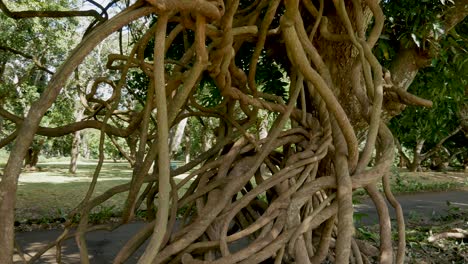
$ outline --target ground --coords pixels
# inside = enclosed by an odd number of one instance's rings
[[[467,249],[465,245],[456,240],[433,243],[427,242],[427,237],[432,233],[447,231],[455,227],[468,230],[468,174],[460,172],[424,172],[410,173],[403,170],[394,169],[392,175],[392,187],[404,209],[407,223],[408,263],[461,263],[468,262]],[[80,161],[77,174],[68,174],[68,161],[53,161],[55,162],[39,163],[38,170],[25,172],[20,175],[16,213],[17,242],[30,254],[41,245],[57,237],[66,213],[81,201],[90,183],[93,171],[96,165],[95,161]],[[143,222],[136,222],[119,228],[113,233],[94,232],[88,235],[89,246],[94,263],[109,263],[126,240],[142,226]],[[376,227],[377,215],[370,201],[358,190],[355,203],[355,219],[359,224],[358,234],[368,240],[378,239]],[[105,162],[95,193],[97,195],[114,186],[129,182],[131,175],[131,169],[126,162]],[[116,217],[127,194],[123,193],[114,197],[96,210],[90,218],[95,223],[116,221]],[[79,263],[76,247],[71,239],[63,247],[64,263]],[[43,260],[46,263],[55,263],[55,254],[51,250]],[[3,166],[0,160],[0,174]]]

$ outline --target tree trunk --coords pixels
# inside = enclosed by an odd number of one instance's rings
[[[38,162],[39,155],[40,151],[40,149],[36,149],[30,148],[27,153],[27,154],[25,158],[25,168],[34,170],[35,169]]]
[[[35,169],[38,162],[39,156],[45,142],[45,139],[41,138],[37,140],[36,140],[28,150],[26,155],[25,158],[25,162],[24,164],[25,168],[30,169]]]
[[[88,142],[88,138],[85,133],[82,133],[81,135],[80,142],[83,142],[83,144],[81,144],[82,150],[83,158],[88,159],[92,158],[91,157],[91,152],[88,146],[89,140]]]
[[[19,128],[17,139],[10,153],[0,185],[0,263],[5,264],[12,263],[13,259],[14,243],[14,212],[18,179],[24,159],[31,144],[40,122],[46,112],[51,106],[70,77],[73,72],[89,53],[104,39],[111,34],[135,19],[150,14],[152,10],[143,8],[139,9],[123,11],[123,15],[112,18],[100,25],[99,30],[93,30],[83,42],[71,53],[67,59],[52,77],[47,87],[36,102],[32,106],[28,112],[27,116]]]
[[[399,156],[399,167],[401,168],[408,167],[411,162],[410,161],[406,154],[405,154],[401,145],[398,139],[395,138],[395,144],[397,148]]]
[[[184,133],[186,128],[188,119],[186,118],[185,118],[177,125],[175,129],[173,128],[171,132],[170,153],[173,154],[178,151],[178,148],[180,148],[184,137]]]
[[[190,136],[189,137],[187,132],[185,135],[185,149],[184,154],[185,152],[185,158],[184,160],[186,164],[190,162],[191,156],[191,151],[192,147],[191,144],[192,144]]]
[[[209,120],[205,123],[207,123],[206,127],[203,127],[203,130],[201,140],[202,150],[205,151],[209,150],[213,145],[213,134],[211,133],[211,129],[212,125],[210,120]]]
[[[408,169],[411,172],[415,172],[420,166],[422,159],[421,152],[424,145],[425,140],[423,139],[419,139],[421,140],[417,140],[417,143],[414,150],[414,154],[412,162],[409,164]]]
[[[75,131],[72,143],[71,156],[69,170],[70,173],[75,174],[77,169],[77,162],[79,157],[81,141],[81,131]],[[79,100],[78,102],[75,106],[75,121],[80,121],[83,117],[84,112],[84,108],[80,105]]]
[[[127,145],[129,149],[129,153],[130,159],[134,161],[136,160],[137,147],[138,141],[138,137],[135,135],[137,134],[133,134],[131,135],[125,139],[127,143]],[[134,165],[134,162],[130,164],[133,168]]]
[[[104,112],[120,105],[129,67],[138,68],[152,80],[147,88],[147,101],[142,103],[143,109],[139,123],[140,142],[123,221],[132,219],[140,188],[149,179],[155,190],[146,192],[148,207],[154,206],[155,196],[159,198],[156,224],[134,235],[115,259],[114,263],[123,263],[151,235],[151,241],[139,263],[165,263],[169,261],[187,263],[200,263],[213,260],[217,263],[262,263],[271,262],[322,263],[329,253],[337,263],[363,262],[354,237],[352,195],[354,189],[366,188],[379,212],[380,240],[380,263],[404,263],[405,250],[404,221],[401,207],[391,193],[388,176],[394,153],[392,135],[381,119],[384,80],[382,67],[371,52],[382,31],[384,16],[377,1],[253,1],[251,6],[240,8],[239,1],[148,1],[137,1],[136,5],[92,29],[59,69],[37,103],[32,106],[27,118],[19,124],[19,139],[15,143],[0,186],[0,263],[10,263],[13,250],[13,215],[19,168],[44,113],[49,108],[75,68],[109,34],[142,17],[154,13],[156,27],[144,33],[142,40],[135,40],[134,52],[117,64],[111,62],[106,66],[122,73],[118,84],[107,78],[116,93],[108,102],[100,102]],[[185,168],[187,172],[194,168],[190,188],[181,197],[176,189],[169,195],[174,183],[169,167],[168,129],[185,108],[189,115],[206,117],[208,125],[202,131],[204,150]],[[287,102],[273,94],[265,94],[257,87],[255,69],[266,56],[274,57],[288,75],[290,96]],[[207,109],[197,103],[198,85],[205,78],[209,78],[224,99],[219,106]],[[100,171],[101,162],[93,176],[93,182],[85,200],[78,233],[82,263],[89,263],[84,236],[91,205],[85,203],[91,196]],[[259,140],[251,134],[255,127],[259,109],[274,114],[276,118],[265,138]],[[192,36],[184,39],[186,43],[181,60],[168,68],[171,58],[166,54],[181,31],[192,31]],[[393,76],[396,83],[404,89],[413,79],[418,69],[403,69],[414,65],[408,58]],[[392,227],[386,199],[396,211],[398,226],[398,243],[397,258],[393,258]],[[172,228],[177,218],[177,209],[185,205],[197,211],[187,216],[191,221],[182,221],[177,232]],[[253,238],[246,248],[231,253],[228,244],[243,237]],[[148,46],[154,34],[154,59],[140,57]],[[356,134],[367,133],[365,148],[359,154]],[[254,53],[246,58],[237,50],[246,43]],[[237,65],[239,59],[246,59],[251,68],[247,71]],[[259,174],[262,163],[271,173],[268,178]],[[148,178],[148,168],[157,161],[158,166]],[[152,113],[157,107],[157,122],[151,123]],[[376,184],[381,181],[385,194],[380,193]],[[417,164],[422,146],[422,142],[413,163]],[[120,129],[120,135],[128,138],[128,130]],[[170,14],[171,18],[170,33],[166,28]],[[369,161],[376,156],[372,167],[368,169]],[[300,93],[303,97],[302,104],[297,104]],[[115,114],[109,111],[104,120]],[[107,126],[100,126],[104,134]],[[179,23],[174,29],[171,23]]]
[[[71,156],[69,170],[70,173],[75,174],[77,169],[77,162],[79,157],[80,147],[80,143],[81,135],[80,131],[78,131],[74,133],[73,141],[72,143]]]

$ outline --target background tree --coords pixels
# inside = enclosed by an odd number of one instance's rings
[[[24,117],[29,110],[32,103],[37,100],[47,85],[48,81],[58,65],[65,58],[69,51],[69,47],[77,42],[74,33],[77,27],[77,21],[72,18],[60,21],[49,19],[32,18],[15,22],[1,12],[0,39],[0,74],[0,93],[4,100],[2,105],[4,109],[10,111],[17,116]],[[36,166],[40,152],[46,147],[46,155],[61,154],[69,151],[69,138],[56,139],[55,142],[50,141],[46,142],[46,138],[37,138],[29,149],[25,158],[25,166],[32,168]],[[41,122],[43,126],[55,126],[70,122],[70,111],[71,98],[66,96],[59,99],[54,104],[45,114]],[[53,1],[49,3],[21,1],[15,3],[14,8],[19,9],[52,9],[72,7],[73,3],[62,3]],[[11,123],[5,128],[14,129]],[[56,143],[61,140],[61,144]]]
[[[457,133],[465,133],[461,126],[460,112],[468,103],[465,95],[468,84],[466,73],[468,69],[468,46],[466,45],[468,21],[464,20],[446,34],[444,26],[447,22],[442,15],[450,11],[443,11],[445,5],[452,5],[448,2],[432,1],[425,1],[416,6],[404,1],[389,1],[384,3],[384,7],[389,17],[383,34],[385,38],[379,42],[377,52],[382,61],[389,67],[401,50],[412,50],[417,53],[421,64],[427,66],[421,69],[409,88],[410,92],[424,98],[431,99],[434,105],[430,108],[425,108],[410,106],[405,109],[402,114],[391,120],[390,127],[399,141],[399,152],[410,171],[415,171],[425,161],[439,164],[447,161],[453,154],[466,152],[467,143],[463,140],[453,141]],[[411,160],[405,153],[402,148],[410,150]]]

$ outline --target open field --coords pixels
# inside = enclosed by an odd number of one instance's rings
[[[20,175],[17,199],[16,220],[22,222],[32,219],[46,221],[50,219],[63,217],[81,201],[87,192],[97,161],[79,161],[77,174],[69,174],[68,169],[68,158],[44,160],[47,162],[38,163],[38,171],[25,171]],[[458,189],[468,190],[468,174],[463,172],[418,172],[412,173],[394,168],[391,178],[393,191],[397,193],[414,193],[428,191],[442,191]],[[93,197],[98,195],[115,186],[127,183],[131,180],[132,168],[125,162],[105,161]],[[124,192],[114,196],[101,206],[96,208],[95,212],[104,211],[109,214],[119,212],[128,193]],[[5,152],[0,152],[0,174],[5,164],[7,156]]]
[[[45,164],[39,164],[40,171],[28,172],[22,173],[19,180],[17,207],[16,212],[16,218],[19,222],[28,219],[44,219],[62,217],[76,206],[84,197],[89,187],[96,164],[94,163],[82,163],[78,165],[78,170],[76,174],[72,174],[68,173],[68,164],[58,163],[49,163]],[[105,163],[99,178],[93,197],[101,194],[110,188],[130,182],[131,177],[131,170],[128,164],[124,163]],[[122,206],[122,204],[126,197],[126,193],[121,193],[112,197],[102,205],[96,208],[96,211],[115,211]]]

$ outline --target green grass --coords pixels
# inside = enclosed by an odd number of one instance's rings
[[[17,194],[17,201],[15,215],[15,219],[21,223],[26,223],[32,219],[36,223],[43,223],[50,222],[58,218],[63,218],[82,201],[85,196],[91,182],[96,165],[96,161],[81,162],[78,166],[77,174],[72,174],[68,172],[68,161],[55,160],[49,163],[39,163],[36,171],[25,171],[21,174]],[[132,173],[132,170],[127,162],[114,162],[110,161],[103,164],[93,196],[93,198],[103,193],[112,187],[130,182]],[[90,220],[95,222],[100,219],[107,218],[118,215],[122,211],[128,192],[124,192],[114,196],[93,210]],[[186,186],[179,191],[179,196],[183,194],[190,184],[189,181]],[[141,189],[141,193],[147,185],[145,183]],[[180,181],[176,178],[176,182]]]
[[[394,194],[405,194],[425,192],[435,192],[455,190],[468,188],[468,174],[461,172],[435,172],[431,171],[425,172],[409,172],[393,167],[392,170],[392,174],[390,178],[391,189]],[[354,192],[353,198],[357,204],[362,197],[367,195],[365,190],[359,189]],[[380,190],[382,190],[382,186],[380,182],[378,186]]]
[[[23,172],[21,176],[17,194],[17,200],[16,219],[20,221],[27,219],[55,218],[63,216],[77,205],[86,194],[96,166],[96,161],[81,161],[76,174],[68,174],[69,158],[58,158],[46,159],[41,157],[37,172]],[[450,180],[451,174],[426,172],[422,173],[413,173],[403,172],[394,169],[391,179],[391,185],[394,193],[413,193],[425,191],[445,191],[468,186],[468,178],[458,175],[456,180]],[[100,174],[98,183],[93,196],[96,196],[115,186],[130,182],[132,170],[126,162],[116,162],[109,161],[105,162]],[[94,213],[107,215],[121,211],[127,194],[124,192],[113,197],[95,209]],[[0,149],[0,174],[8,156],[6,151]],[[353,197],[356,203],[362,198],[365,191],[360,188]],[[179,192],[180,197],[191,183],[190,182]]]
[[[37,165],[40,170],[31,172],[23,172],[20,177],[20,181],[17,194],[16,219],[22,222],[28,219],[57,218],[62,217],[71,210],[77,206],[84,197],[89,187],[96,164],[79,164],[76,175],[68,173],[68,164],[64,163],[41,163]],[[124,163],[116,163],[110,162],[104,164],[99,177],[93,196],[94,197],[117,185],[128,183],[131,177],[131,170],[128,164]],[[100,206],[99,205],[93,213],[98,213],[101,211],[109,211],[108,208],[112,208],[113,213],[121,210],[127,194],[126,192],[114,196]]]
[[[391,186],[393,193],[407,193],[430,192],[445,191],[459,189],[468,187],[468,178],[466,174],[462,172],[413,172],[401,172],[396,169],[392,169]]]

